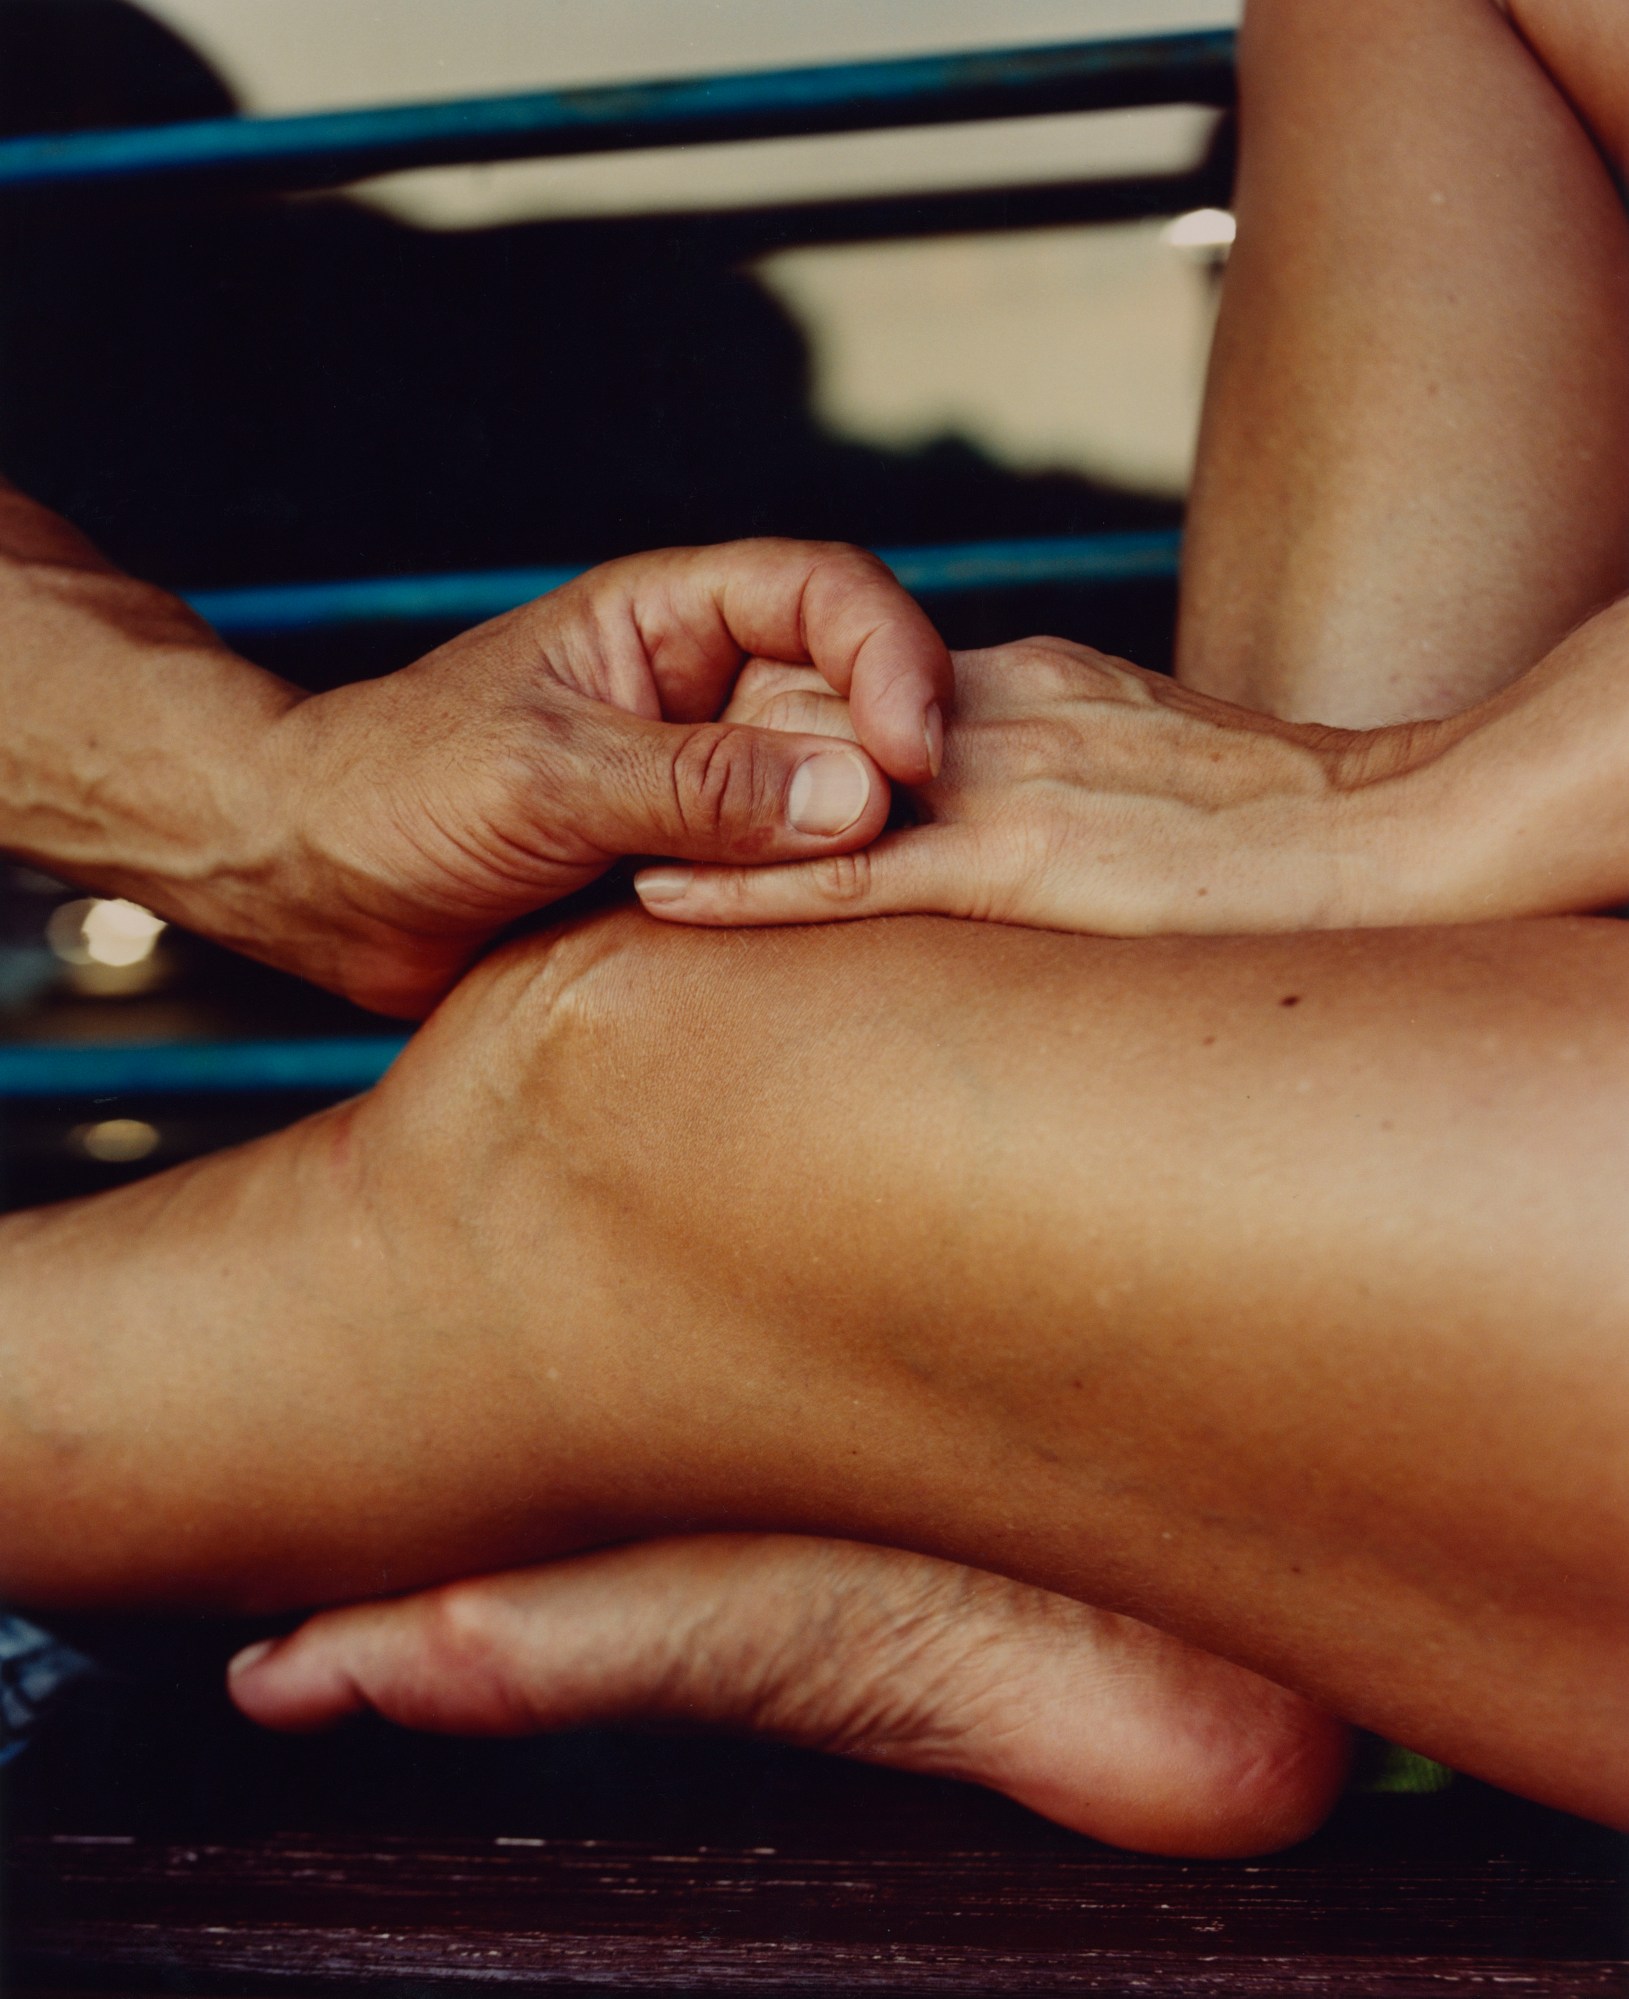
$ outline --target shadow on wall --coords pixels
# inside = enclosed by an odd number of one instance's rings
[[[899,453],[832,439],[810,416],[807,354],[800,330],[702,222],[683,217],[515,226],[452,235],[418,231],[337,197],[21,205],[0,216],[0,465],[17,482],[82,525],[131,570],[171,584],[194,586],[593,559],[642,547],[771,532],[893,543],[1095,531],[1169,523],[1173,508],[1068,475],[1011,475],[955,438]],[[13,133],[163,122],[230,113],[230,93],[185,42],[122,0],[0,0],[0,132]],[[1169,653],[1170,590],[1147,586],[1108,593],[1034,592],[947,609],[946,631],[961,644],[1056,628],[1159,666]],[[382,669],[411,656],[437,634],[397,632],[259,647],[262,658],[312,685]]]

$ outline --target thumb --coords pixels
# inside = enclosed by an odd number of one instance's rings
[[[579,823],[582,833],[610,854],[661,854],[685,860],[745,863],[803,859],[853,850],[876,838],[886,824],[890,800],[888,781],[863,749],[825,737],[720,723],[679,725],[608,713],[602,722],[617,738],[597,760]]]

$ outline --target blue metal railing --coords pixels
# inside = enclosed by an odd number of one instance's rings
[[[287,189],[342,185],[364,177],[412,167],[894,127],[1176,101],[1226,102],[1232,91],[1233,32],[1216,30],[1000,50],[982,50],[773,71],[729,74],[275,117],[230,117],[150,128],[38,135],[0,141],[0,190],[21,194],[112,187],[244,184]]]
[[[235,637],[407,622],[472,624],[553,590],[582,573],[582,566],[543,567],[192,591],[187,601],[223,635]],[[1176,578],[1181,534],[1172,529],[1070,537],[1050,537],[878,550],[906,588],[926,598],[1041,585],[1092,586]]]
[[[364,1037],[280,1041],[0,1045],[0,1100],[98,1102],[120,1098],[308,1092],[339,1097],[361,1091],[377,1082],[406,1041],[402,1034]]]

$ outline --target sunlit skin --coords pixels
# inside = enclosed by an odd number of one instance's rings
[[[1623,215],[1589,141],[1620,166],[1629,155],[1622,21],[1609,2],[1515,8],[1540,63],[1479,3],[1318,8],[1252,0],[1241,51],[1244,139],[1238,207],[1243,233],[1226,285],[1188,535],[1178,679],[1243,705],[1365,729],[1451,714],[1497,695],[1621,587],[1629,529],[1629,457],[1602,441],[1622,434],[1625,392]],[[1613,830],[1618,618],[1584,632],[1548,675],[1560,699],[1532,686],[1485,715],[1494,727],[1457,760],[1478,781],[1419,785],[1379,889],[1453,916],[1602,895],[1622,844]],[[1012,734],[1012,788],[965,789],[955,758],[921,809],[932,825],[974,829],[961,843],[907,835],[882,867],[833,869],[800,878],[800,914],[849,914],[858,896],[1068,925],[1072,909],[1104,918],[1104,884],[1072,876],[1066,856],[1104,817],[1080,744],[1115,683],[1185,715],[1126,665],[1053,644],[1045,661],[1053,713],[1080,726],[1045,736],[1048,780]],[[321,1618],[247,1695],[267,1718],[310,1721],[338,1711],[337,1679],[394,1713],[450,1684],[428,1664],[440,1598]],[[1304,802],[1348,777],[1432,767],[1420,751],[1467,740],[1459,728],[1409,731],[1366,743],[1303,735],[1302,780],[1268,840],[1318,856]],[[807,1626],[777,1610],[772,1594],[712,1584],[710,1646],[747,1683],[739,1647],[768,1626],[795,1648]],[[485,1618],[480,1584],[459,1590],[461,1626],[482,1631],[498,1676],[535,1689],[558,1657],[543,1631]],[[621,1573],[598,1628],[636,1669],[652,1642],[640,1632],[678,1551]],[[993,655],[962,666],[964,715],[974,674],[1000,750],[1001,712],[1024,714],[1023,674]],[[766,669],[741,700],[847,726],[807,678]],[[1374,866],[1333,870],[1326,840],[1321,875],[1302,876],[1293,913],[1328,920],[1333,888],[1374,883]],[[1510,799],[1547,765],[1545,840],[1528,842]],[[715,910],[754,894],[788,904],[784,888],[717,876]],[[1020,1672],[1037,1654],[1015,1628],[1004,1656]],[[1579,809],[1579,779],[1594,769],[1589,809]],[[1290,876],[1279,853],[1271,874],[1280,897]],[[1029,874],[1021,862],[1037,851],[1053,865]],[[483,1726],[467,1709],[438,1725]],[[544,1586],[545,1570],[498,1587]]]
[[[852,862],[738,873],[665,867],[642,877],[648,908],[664,920],[776,923],[925,910],[1127,935],[1450,922],[1601,907],[1629,900],[1628,607],[1613,603],[1629,582],[1629,230],[1611,172],[1629,172],[1629,24],[1619,0],[1513,0],[1508,18],[1489,0],[1250,0],[1240,44],[1241,144],[1236,240],[1226,272],[1186,536],[1176,686],[1118,660],[1069,667],[1069,748],[1053,737],[1029,765],[1030,799],[973,828],[929,799],[928,824],[885,837]]]
[[[996,1571],[1154,1624],[1462,1768],[1619,1824],[1629,1820],[1617,1743],[1629,1718],[1629,1488],[1621,1442],[1629,1412],[1629,1041],[1621,1023],[1629,931],[1589,919],[1441,931],[1125,943],[931,919],[743,933],[686,929],[619,912],[506,950],[464,981],[374,1094],[267,1140],[94,1201],[7,1219],[0,1587],[39,1606],[160,1602],[254,1609],[373,1595],[673,1529],[771,1530],[877,1541]]]
[[[593,1539],[699,1521],[883,1536],[1137,1611],[1485,1774],[1621,1822],[1609,1764],[1621,1646],[1608,1433],[1617,1434],[1615,1230],[1618,933],[1593,924],[1397,937],[1127,946],[900,924],[750,939],[661,936],[619,918],[480,972],[390,1087],[365,1107],[99,1207],[11,1225],[10,1263],[38,1320],[85,1306],[99,1319],[104,1391],[8,1332],[14,1452],[4,1518],[29,1523],[6,1571],[49,1599],[290,1601],[391,1587]],[[812,1618],[787,1578],[830,1590],[832,1551],[751,1539],[653,1548],[577,1596],[585,1643],[627,1641],[614,1699],[650,1680],[649,1607],[663,1595],[718,1608],[695,1672],[710,1714],[857,1745],[844,1717],[899,1666],[889,1640],[933,1604],[920,1641],[933,1697],[884,1758],[961,1769],[1108,1836],[1196,1851],[1244,1850],[1311,1824],[1339,1777],[1340,1735],[1311,1710],[1152,1634],[1021,1592],[989,1599],[980,1672],[957,1649],[982,1581],[875,1566],[867,1618],[841,1695],[792,1664]],[[434,1679],[443,1598],[343,1616],[239,1676],[246,1706],[305,1722],[367,1696],[408,1718],[489,1727],[497,1710],[581,1714],[582,1682],[540,1636],[563,1571],[458,1589],[454,1659],[488,1661],[495,1708],[458,1714]],[[1035,1711],[1081,1684],[1142,1766],[1159,1701],[1220,1726],[1203,1753],[1138,1794],[1125,1762],[1083,1760],[1050,1796],[996,1746],[1015,1724],[977,1696],[992,1652]],[[945,778],[986,824],[976,897],[1011,894],[1013,842],[1092,833],[1089,797],[1035,835],[996,800],[1008,777],[951,731]],[[1136,671],[1057,645],[962,665],[1021,690],[1004,730],[1022,725],[1058,766],[1057,684]],[[1360,723],[1440,713],[1440,695],[1319,638],[1299,654],[1308,682],[1380,688]],[[561,1431],[561,1358],[585,1290],[637,1356],[595,1350],[616,1388]],[[1206,625],[1225,629],[1212,564],[1187,588],[1184,670],[1214,693],[1325,715],[1202,661]],[[1270,623],[1305,497],[1253,516],[1238,576]],[[476,1476],[455,1414],[503,1381],[502,1412],[531,1435]],[[1588,533],[1544,547],[1543,588],[1581,616],[1602,594]],[[1444,4],[1443,96],[1481,88],[1484,8]],[[236,1404],[260,1395],[312,1390],[280,1471]],[[1304,1222],[1337,1131],[1343,1156],[1311,1277],[1281,1245],[1286,1215]],[[62,1536],[63,1507],[105,1553],[95,1574],[39,1570],[33,1520]],[[1077,1433],[1059,1363],[1083,1328],[1109,1356]],[[1258,3],[1246,69],[1323,60]],[[1429,825],[1458,878],[1499,879],[1434,791]],[[764,1662],[738,1636],[775,1603],[779,1707],[753,1708]],[[1278,754],[1288,737],[1232,711],[1225,728],[1247,757]],[[1227,1065],[1196,1065],[1188,1012],[1209,1003]],[[614,1496],[586,1492],[584,1422],[619,1475]],[[1356,601],[1376,604],[1370,536],[1350,539]],[[1132,794],[1156,803],[1170,751],[1159,737]],[[1526,1438],[1498,1426],[1506,1390],[1541,1414]],[[560,1125],[562,1081],[599,1086],[591,1111]],[[1308,591],[1340,564],[1336,534],[1306,559]],[[1082,1236],[1129,1277],[1126,1300],[1083,1257]],[[1376,3],[1363,24],[1381,39],[1419,18]],[[140,1241],[125,1291],[109,1299],[107,1259]],[[411,1244],[378,1229],[400,1200],[420,1223]],[[505,1046],[493,1011],[537,1028],[537,1045]],[[1159,1455],[1173,1413],[1192,1425],[1180,1462]],[[492,1204],[447,1215],[460,1175]],[[1500,1227],[1489,1158],[1521,1216]],[[1342,386],[1301,373],[1295,393],[1336,400]],[[1573,870],[1545,907],[1591,900]],[[197,1389],[225,1427],[204,1432],[187,1405]],[[658,1222],[655,1249],[627,1235],[630,1213]],[[938,1723],[973,1712],[947,1760]],[[1512,772],[1483,758],[1502,813]],[[380,1329],[381,1269],[402,1305]],[[879,1156],[898,1168],[859,1208]],[[1591,1533],[1573,1478],[1595,1477]],[[1503,743],[1558,740],[1526,720]],[[1358,1464],[1352,1408],[1377,1448]],[[954,1296],[928,1245],[967,1279]],[[696,1472],[697,1414],[714,1452]],[[1586,762],[1599,800],[1610,756]],[[1064,1627],[1068,1657],[1036,1639]]]

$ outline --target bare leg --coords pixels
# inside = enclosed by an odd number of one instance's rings
[[[1424,24],[1470,93],[1447,118],[1413,67],[1419,15],[1358,23],[1300,9],[1287,45],[1259,6],[1247,48],[1282,84],[1252,102],[1246,182],[1289,181],[1292,199],[1260,205],[1244,242],[1268,250],[1262,215],[1276,219],[1275,287],[1243,253],[1231,281],[1194,520],[1183,665],[1193,665],[1195,632],[1233,640],[1232,660],[1202,644],[1198,684],[1292,713],[1378,721],[1456,708],[1520,670],[1620,581],[1624,495],[1613,455],[1596,452],[1592,385],[1628,347],[1593,337],[1622,316],[1621,228],[1595,204],[1595,235],[1611,254],[1592,269],[1587,226],[1560,249],[1582,307],[1559,326],[1549,313],[1561,276],[1544,269],[1541,307],[1520,285],[1571,175],[1597,192],[1598,173],[1505,33],[1462,13]],[[1263,1842],[1259,1787],[1240,1820],[1239,1764],[1271,1772],[1278,1823],[1301,1825],[1326,1795],[1335,1736],[1256,1681],[1128,1622],[962,1570],[802,1540],[739,1538],[667,1544],[323,1620],[303,1640],[305,1702],[313,1701],[312,1667],[350,1674],[350,1697],[431,1726],[490,1727],[493,1690],[525,1691],[530,1726],[604,1711],[607,1701],[753,1724],[916,1767],[954,1767],[1104,1836],[1198,1851]],[[1474,124],[1508,101],[1532,113],[1528,145],[1559,154],[1555,184],[1489,191]],[[1307,161],[1285,143],[1284,109],[1307,79],[1308,55],[1338,117],[1351,121],[1373,157],[1359,161],[1316,106],[1292,131],[1320,130],[1321,193],[1310,220],[1297,202]],[[1364,285],[1309,234],[1356,218],[1387,265]],[[1279,424],[1261,423],[1262,317],[1276,312],[1297,364],[1265,387]],[[1420,283],[1422,257],[1441,269],[1449,187],[1461,291]],[[1357,33],[1377,61],[1368,95],[1353,94],[1340,43]],[[1582,349],[1557,395],[1534,385],[1569,338]],[[1504,230],[1512,215],[1528,229],[1525,267],[1475,228]],[[1394,143],[1398,113],[1431,126],[1436,152]],[[1040,1784],[1030,1760],[1041,1715],[1056,1747]],[[1215,1728],[1221,1701],[1220,1759],[1193,1756],[1192,1735]],[[1258,621],[1265,608],[1282,657],[1271,696],[1260,674],[1276,657]],[[1469,452],[1463,431],[1481,412],[1498,414]],[[1296,286],[1281,282],[1286,236],[1299,255]],[[1318,450],[1341,458],[1329,483],[1318,480]],[[1243,299],[1248,338],[1226,345]],[[1377,348],[1362,312],[1389,320]],[[609,1688],[602,1667],[610,1647],[622,1668]],[[572,1634],[596,1666],[585,1676]],[[1403,60],[1382,80],[1387,48]],[[1280,482],[1260,476],[1277,453]]]
[[[1201,686],[1293,714],[1361,722],[1453,710],[1519,672],[1618,583],[1629,540],[1629,455],[1600,445],[1629,402],[1624,228],[1590,145],[1533,60],[1484,0],[1329,5],[1255,0],[1245,41],[1244,227],[1221,326],[1191,527],[1182,671]],[[1231,1758],[1277,1774],[1279,1800],[1306,1810],[1305,1762],[1284,1756],[1314,1711],[1235,1706],[1236,1672],[1133,1624],[968,1572],[788,1538],[669,1544],[323,1620],[302,1642],[306,1675],[267,1717],[313,1715],[363,1697],[402,1719],[481,1728],[513,1712],[554,1725],[619,1704],[736,1719],[930,1768],[938,1755],[1086,1829],[1138,1843],[1217,1848],[1240,1836]],[[1188,1754],[1193,1728],[1212,1725],[1218,1698],[1229,1705],[1222,1764]],[[1054,1746],[1040,1790],[1028,1756],[1043,1736]]]
[[[1629,1421],[1629,1044],[1621,1022],[1629,933],[1589,921],[1314,937],[1114,943],[923,920],[761,933],[682,932],[623,915],[493,959],[456,993],[372,1098],[259,1145],[83,1205],[0,1226],[0,1584],[19,1601],[297,1603],[381,1593],[679,1527],[845,1535],[968,1562],[1152,1622],[1461,1767],[1598,1816],[1629,1823],[1618,1745],[1629,1722],[1629,1494],[1622,1440]]]
[[[1262,700],[1261,612],[1284,648],[1276,705],[1377,720],[1455,707],[1517,670],[1618,581],[1625,497],[1616,453],[1596,450],[1591,393],[1622,386],[1621,229],[1599,201],[1599,173],[1503,31],[1467,10],[1425,18],[1412,0],[1410,19],[1257,7],[1247,45],[1247,190],[1259,190],[1230,290],[1194,522],[1184,665],[1214,628],[1233,643],[1234,693]],[[276,1673],[243,1682],[272,1720],[314,1719],[365,1702],[408,1722],[459,1729],[554,1725],[625,1709],[751,1726],[913,1768],[940,1768],[993,1784],[1078,1828],[1134,1844],[1188,1851],[1245,1850],[1306,1828],[1323,1808],[1339,1758],[1339,1733],[1311,1707],[1132,1621],[926,1559],[789,1537],[706,1537],[640,1548],[319,1619]],[[1619,23],[1574,3],[1527,10],[1597,137],[1624,158]],[[1482,154],[1509,139],[1548,158],[1549,179],[1490,182]],[[1295,363],[1265,389],[1273,422],[1257,422],[1275,328]],[[1546,223],[1571,181],[1588,197],[1559,237]],[[1371,62],[1355,95],[1344,59],[1356,34]],[[1305,206],[1306,134],[1315,127],[1315,201]],[[1436,78],[1414,66],[1422,32],[1435,43]],[[1431,97],[1448,61],[1463,99]],[[1515,108],[1491,134],[1476,121]]]
[[[1490,0],[1250,0],[1240,47],[1242,142],[1237,242],[1225,281],[1189,524],[1177,673],[1193,687],[1289,717],[1358,727],[1456,712],[1516,677],[1629,581],[1629,226],[1598,147],[1629,160],[1629,14],[1613,0],[1513,0],[1514,26]]]

